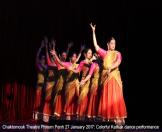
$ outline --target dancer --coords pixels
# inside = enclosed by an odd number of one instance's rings
[[[49,118],[52,113],[51,114],[52,110],[51,100],[52,96],[51,98],[52,94],[52,91],[56,82],[57,78],[57,71],[58,73],[57,67],[51,55],[50,53],[49,55],[49,49],[50,47],[50,50],[55,47],[55,43],[54,39],[51,39],[51,43],[49,43],[49,47],[48,46],[48,39],[46,36],[44,39],[46,51],[47,65],[48,66],[47,69],[48,73],[47,78],[45,92],[45,100],[43,112],[43,120],[44,122],[48,122],[49,120]]]
[[[113,37],[107,42],[108,50],[101,49],[97,43],[96,37],[95,33],[96,25],[92,25],[92,22],[90,25],[92,30],[93,40],[93,42],[95,49],[103,59],[103,68],[101,81],[102,89],[99,105],[98,115],[102,117],[106,120],[112,120],[117,124],[124,124],[125,122],[124,118],[125,119],[127,115],[126,108],[123,96],[122,85],[121,77],[120,75],[119,66],[121,62],[122,58],[121,59],[121,54],[120,52],[115,50],[116,42],[114,38]]]
[[[76,106],[76,102],[77,98],[79,95],[79,88],[78,90],[79,86],[79,77],[78,73],[74,73],[73,71],[69,71],[68,69],[73,68],[71,69],[76,69],[78,65],[78,64],[75,63],[79,60],[79,59],[84,48],[84,46],[81,46],[81,49],[79,55],[78,54],[78,58],[76,53],[73,53],[71,59],[70,57],[70,62],[64,62],[60,61],[60,60],[57,55],[55,51],[56,50],[51,51],[51,54],[54,55],[55,58],[58,63],[66,68],[68,71],[67,77],[65,83],[64,96],[65,103],[63,111],[64,111],[66,118],[66,120],[71,120],[72,117],[74,117],[76,110],[75,111]]]
[[[87,75],[85,79],[81,81],[81,85],[84,85],[89,79],[91,82],[90,86],[89,95],[89,100],[87,110],[87,117],[90,119],[95,119],[97,115],[98,101],[98,97],[97,92],[98,88],[98,84],[100,72],[99,63],[99,59],[97,55],[93,55],[92,60],[93,63],[92,64],[90,68],[89,74]],[[91,77],[91,80],[90,79]]]
[[[85,82],[85,84],[80,86],[79,91],[79,96],[77,102],[77,110],[76,112],[78,120],[84,120],[86,115],[87,106],[88,102],[88,94],[89,90],[90,80],[89,80]],[[71,68],[70,70],[71,70],[76,73],[81,72],[81,80],[84,80],[87,75],[89,72],[92,61],[91,62],[92,54],[92,50],[90,49],[86,49],[84,53],[85,59],[81,61],[77,69],[76,70]]]
[[[63,90],[62,90],[64,86],[67,75],[67,70],[55,60],[54,59],[56,66],[57,64],[58,72],[57,81],[55,87],[54,85],[53,96],[54,96],[53,99],[53,108],[54,106],[53,112],[54,116],[56,119],[60,119],[63,112],[64,101],[63,98]],[[66,61],[69,51],[73,44],[72,42],[70,43],[68,43],[68,47],[66,51],[67,52],[62,52],[61,56],[59,56],[62,62],[63,60],[63,62]],[[54,46],[53,49],[54,51]]]
[[[35,98],[34,105],[34,109],[33,118],[36,120],[38,120],[38,113],[39,115],[42,111],[41,109],[42,105],[43,101],[42,103],[42,92],[43,88],[45,85],[46,70],[47,70],[46,60],[44,55],[41,56],[41,59],[40,57],[40,53],[43,47],[44,47],[44,43],[42,39],[41,45],[37,53],[36,60],[36,65],[38,74],[37,75],[37,85]]]
[[[61,55],[59,53],[59,57],[61,61],[65,62],[68,56],[70,48],[73,46],[73,42],[69,42],[68,45],[67,50],[62,52]]]

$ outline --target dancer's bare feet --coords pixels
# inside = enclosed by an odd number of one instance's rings
[[[116,125],[124,125],[125,124],[125,120],[123,119],[119,119],[119,118],[115,120],[114,121]]]
[[[38,115],[39,113],[38,112],[34,112],[33,114],[33,118],[34,120],[38,120]]]
[[[49,116],[47,115],[43,115],[43,121],[47,123],[48,121],[49,123]]]
[[[70,116],[66,116],[66,120],[71,120],[71,117]]]

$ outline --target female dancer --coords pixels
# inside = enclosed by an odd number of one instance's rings
[[[59,57],[61,61],[65,62],[68,56],[70,49],[73,45],[73,42],[72,42],[68,43],[68,45],[67,50],[62,52],[61,55],[59,53]]]
[[[95,32],[95,25],[90,24],[91,28],[92,28],[93,38],[93,43],[96,50],[102,58],[103,60],[103,69],[101,77],[102,90],[100,99],[99,104],[99,106],[98,115],[102,117],[107,120],[112,120],[117,124],[124,124],[125,122],[124,118],[125,119],[127,115],[126,108],[123,96],[122,85],[122,83],[119,68],[118,68],[121,62],[121,53],[115,50],[116,42],[114,38],[112,38],[108,41],[107,45],[108,47],[108,51],[101,49],[97,43]]]
[[[89,93],[89,99],[87,111],[87,116],[89,119],[93,119],[97,116],[98,100],[97,92],[98,88],[98,84],[100,72],[99,64],[97,63],[99,63],[98,60],[99,58],[97,56],[93,55],[92,61],[93,61],[92,65],[91,65],[89,73],[85,79],[81,81],[81,85],[84,85],[86,81],[87,82],[92,76],[91,83]]]
[[[44,43],[42,39],[41,46],[38,51],[37,53],[36,60],[36,65],[38,74],[37,77],[37,86],[35,99],[34,104],[34,111],[33,118],[36,120],[38,120],[38,114],[42,112],[41,108],[42,106],[42,90],[45,85],[45,75],[47,68],[45,56],[42,55],[40,60],[39,58],[40,54],[40,53],[43,47],[44,47]]]
[[[56,82],[57,76],[57,71],[58,73],[57,67],[52,57],[49,53],[48,46],[48,40],[46,37],[45,40],[46,53],[47,61],[47,67],[48,65],[47,70],[48,72],[46,85],[45,94],[45,102],[43,112],[43,120],[44,122],[48,122],[49,121],[49,117],[51,114],[52,107],[51,104],[51,96],[53,88]],[[56,47],[55,46],[55,42],[52,38],[51,43],[49,43],[49,47],[52,48]]]
[[[55,87],[54,85],[53,96],[53,107],[54,105],[53,113],[56,119],[60,119],[61,117],[61,115],[63,111],[64,100],[63,99],[63,90],[62,90],[65,83],[65,82],[67,75],[67,70],[54,59],[55,64],[57,65],[58,71],[57,81]],[[60,57],[62,61],[65,61],[66,60],[70,49],[72,45],[72,43],[69,43],[68,46],[67,51],[62,53],[62,55]],[[53,51],[54,49],[56,47],[53,47]]]
[[[90,80],[89,80],[85,82],[85,84],[80,86],[79,92],[79,96],[77,102],[77,112],[76,110],[77,117],[79,120],[83,120],[85,118],[86,114],[87,107],[88,101],[88,94],[89,90]],[[92,50],[90,49],[86,49],[84,53],[85,59],[81,61],[79,65],[76,70],[71,68],[70,70],[72,70],[77,73],[80,72],[82,72],[81,79],[82,80],[84,80],[87,75],[89,72],[92,61],[91,62],[92,54]]]
[[[82,46],[79,54],[78,56],[78,58],[76,53],[73,53],[71,59],[70,57],[70,62],[64,62],[60,61],[60,60],[57,55],[55,51],[51,51],[52,55],[54,55],[55,58],[58,63],[63,66],[68,70],[67,79],[66,77],[65,85],[64,94],[63,94],[65,98],[64,99],[65,104],[64,107],[63,112],[65,113],[66,119],[67,120],[71,120],[71,119],[74,115],[76,111],[75,109],[76,107],[76,101],[77,97],[79,94],[79,79],[78,81],[79,74],[77,73],[72,72],[74,71],[70,71],[67,69],[71,68],[76,69],[78,65],[78,64],[75,63],[79,60],[79,59],[81,55],[81,53],[84,47]]]

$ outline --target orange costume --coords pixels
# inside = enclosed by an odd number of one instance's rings
[[[52,109],[51,100],[52,96],[50,95],[52,95],[52,91],[56,82],[56,78],[58,73],[56,72],[58,72],[57,67],[54,67],[48,66],[48,71],[47,69],[48,73],[46,85],[45,92],[45,102],[43,110],[43,114],[49,116],[51,115]]]
[[[118,58],[121,62],[121,56],[120,52],[113,50],[115,51],[109,51],[111,50],[106,51],[100,48],[98,51],[98,52],[103,59],[103,69],[101,77],[101,87],[102,89],[100,98],[99,103],[98,115],[107,120],[112,120],[123,119],[127,117],[127,115],[125,103],[123,96],[122,83],[120,73],[118,66],[116,68],[112,69],[110,73],[108,75],[108,71],[109,67],[110,67],[118,61]]]
[[[76,102],[77,98],[79,95],[79,82],[78,77],[79,79],[79,73],[75,73],[72,71],[68,71],[68,74],[66,80],[64,95],[65,95],[65,101],[64,112],[66,116],[70,116],[70,118],[75,115],[76,111]],[[72,65],[73,69],[76,69],[78,65],[78,64],[73,63],[75,64],[73,64],[69,62],[69,64],[67,61],[66,65],[64,62],[65,66],[65,67],[67,70],[69,66],[70,68]]]
[[[95,118],[97,114],[98,103],[98,99],[97,92],[98,88],[99,74],[100,70],[99,69],[99,65],[96,63],[94,63],[91,65],[90,72],[89,74],[92,75],[91,83],[89,93],[89,100],[87,113],[87,117],[90,118]]]
[[[64,100],[63,99],[64,94],[63,89],[66,77],[67,77],[67,70],[63,67],[56,61],[55,62],[58,68],[58,79],[54,88],[54,95],[53,104],[54,108],[53,112],[54,116],[58,117],[60,118],[62,113],[63,113]]]
[[[45,119],[42,119],[46,122],[48,122],[49,118],[49,117],[52,113],[52,104],[51,106],[52,93],[54,86],[56,82],[58,71],[56,64],[53,62],[51,60],[48,54],[47,55],[47,65],[48,63],[47,72],[47,76],[46,80],[47,79],[46,83],[45,94],[45,100],[44,104],[43,113],[44,117],[43,118]]]
[[[35,98],[34,103],[34,113],[36,114],[32,115],[35,117],[32,117],[36,120],[38,120],[38,114],[42,113],[43,98],[42,97],[42,91],[45,85],[45,77],[46,71],[44,68],[42,71],[39,69],[39,65],[38,67],[37,82],[37,86]]]
[[[84,118],[86,115],[87,106],[88,102],[88,94],[89,90],[90,80],[88,80],[84,85],[80,87],[79,92],[79,96],[77,104],[77,109],[76,113],[79,118]],[[78,71],[82,71],[82,76],[81,80],[84,80],[87,75],[89,72],[91,64],[87,64],[84,60],[82,61],[81,61],[77,69]]]

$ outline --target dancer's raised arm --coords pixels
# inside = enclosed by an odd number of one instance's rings
[[[43,54],[40,59],[40,53],[42,49],[44,46],[44,42],[42,39],[41,45],[37,52],[36,59],[36,67],[41,71],[43,71],[43,69],[46,69],[45,58],[45,57]]]
[[[80,51],[77,58],[75,62],[76,64],[78,62],[81,56],[82,51],[85,49],[85,45],[81,45]]]
[[[46,54],[47,64],[50,65],[52,63],[51,60],[48,50],[48,43],[46,43],[45,46],[46,50]]]
[[[93,43],[96,51],[98,51],[100,48],[98,44],[97,43],[96,34],[95,33],[96,25],[92,25],[92,23],[90,24],[92,31],[93,39]]]
[[[64,65],[57,55],[57,54],[54,48],[52,48],[54,49],[49,52],[53,55],[53,56],[55,60],[56,61],[62,66],[64,67]]]
[[[36,64],[37,64],[40,62],[39,55],[40,57],[40,53],[42,49],[44,46],[44,41],[42,39],[41,45],[37,52],[36,59]]]
[[[68,56],[70,49],[73,45],[73,42],[69,42],[68,45],[66,52],[67,56]]]

